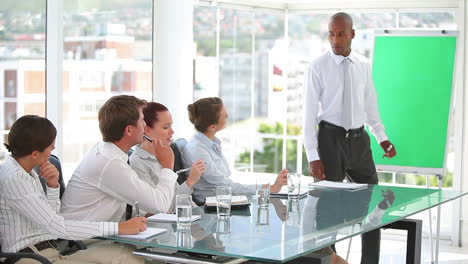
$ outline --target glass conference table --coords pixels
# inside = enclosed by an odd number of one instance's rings
[[[233,209],[229,220],[218,220],[215,209],[210,211],[203,208],[195,208],[193,214],[203,215],[201,219],[192,223],[191,230],[183,232],[177,231],[176,223],[148,223],[149,227],[165,228],[166,232],[146,240],[123,239],[114,237],[106,239],[148,247],[180,251],[176,254],[154,252],[150,249],[143,249],[134,253],[156,259],[177,263],[240,263],[248,260],[273,263],[284,263],[308,254],[335,243],[374,229],[395,224],[412,215],[460,197],[467,193],[451,190],[427,189],[374,185],[370,185],[366,188],[352,191],[310,188],[307,196],[297,200],[271,198],[268,209],[258,208],[254,197],[248,197],[252,204],[246,207]],[[205,255],[218,257],[204,257]]]

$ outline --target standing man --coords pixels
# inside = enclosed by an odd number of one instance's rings
[[[369,136],[364,129],[364,124],[368,125],[384,151],[384,157],[391,158],[396,155],[395,147],[388,139],[379,115],[376,94],[369,64],[364,57],[351,51],[351,42],[355,35],[352,18],[349,14],[341,12],[333,15],[330,19],[328,37],[332,50],[324,54],[311,63],[305,74],[304,144],[309,164],[309,171],[316,180],[343,181],[346,176],[351,180],[358,183],[378,184],[378,180],[375,165],[372,158]],[[378,263],[380,247],[380,229],[362,234],[362,256],[361,263]]]

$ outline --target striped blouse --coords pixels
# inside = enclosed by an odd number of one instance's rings
[[[22,168],[14,158],[8,156],[3,164],[0,165],[0,242],[3,252],[17,252],[29,245],[33,245],[39,242],[47,240],[60,238],[65,239],[85,239],[98,236],[108,236],[118,234],[118,224],[107,222],[85,222],[66,220],[58,214],[60,209],[59,188],[47,188],[46,195],[44,192],[37,174],[33,169],[29,174]]]

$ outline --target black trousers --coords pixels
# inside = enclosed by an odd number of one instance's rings
[[[377,174],[370,147],[370,137],[364,129],[358,129],[351,131],[347,131],[343,128],[323,121],[319,124],[318,141],[318,145],[319,155],[324,165],[326,180],[341,182],[346,176],[352,181],[358,183],[363,183],[378,184]],[[361,235],[362,241],[362,251],[361,264],[374,264],[379,262],[380,246],[380,228]]]

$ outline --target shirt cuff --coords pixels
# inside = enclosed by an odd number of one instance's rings
[[[375,136],[376,139],[378,143],[380,143],[384,141],[388,140],[388,137],[384,131],[376,131],[374,136]]]
[[[312,150],[306,150],[306,155],[309,163],[310,162],[317,160],[320,160],[319,153],[318,155],[318,150],[316,149]]]
[[[118,223],[112,222],[101,222],[101,227],[102,235],[103,237],[107,237],[115,235],[118,235]]]
[[[178,193],[185,194],[190,194],[190,196],[193,192],[193,190],[188,186],[186,182],[182,183],[182,184],[178,186]]]
[[[53,188],[49,187],[46,183],[46,191],[48,200],[59,199],[60,191],[60,186],[56,188]]]

